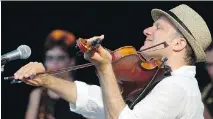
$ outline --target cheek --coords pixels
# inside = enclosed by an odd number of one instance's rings
[[[153,35],[153,42],[156,43],[160,43],[166,40],[167,39],[166,34],[162,31],[156,31]]]
[[[153,42],[156,43],[160,42],[162,40],[162,36],[159,32],[155,32],[153,35]]]
[[[54,63],[49,61],[45,61],[44,64],[47,69],[50,69],[55,68],[54,65]]]

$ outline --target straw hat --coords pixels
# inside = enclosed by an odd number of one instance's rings
[[[206,61],[205,51],[206,49],[210,44],[212,40],[211,41],[211,36],[210,32],[206,23],[200,15],[191,8],[189,6],[182,4],[166,12],[162,10],[158,9],[153,9],[151,12],[152,17],[155,22],[159,17],[163,15],[167,17],[179,30],[184,36],[192,48],[195,54],[196,58],[196,62],[199,62]]]

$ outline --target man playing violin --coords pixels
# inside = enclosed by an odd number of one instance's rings
[[[146,35],[145,45],[140,48],[146,56],[152,58],[157,59],[165,57],[168,58],[167,65],[171,67],[171,75],[163,79],[155,86],[147,96],[136,104],[133,109],[130,109],[124,100],[120,92],[112,66],[112,57],[108,51],[101,46],[97,47],[96,52],[89,51],[84,54],[85,58],[94,64],[97,70],[97,73],[100,79],[100,86],[90,85],[80,81],[70,82],[52,76],[36,77],[32,80],[23,80],[38,73],[46,72],[42,63],[32,62],[24,66],[14,74],[15,79],[19,79],[29,84],[48,88],[54,91],[64,99],[70,102],[70,110],[80,114],[86,117],[100,119],[106,118],[113,119],[159,119],[203,119],[203,111],[204,109],[197,81],[195,78],[196,70],[195,63],[205,61],[205,50],[211,42],[211,34],[205,22],[199,14],[186,5],[180,5],[166,12],[158,9],[153,9],[151,13],[154,20],[154,24],[144,30],[144,35]],[[88,41],[92,41],[98,38],[103,39],[103,36],[90,38]],[[157,44],[167,43],[166,47]]]

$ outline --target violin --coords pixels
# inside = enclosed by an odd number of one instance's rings
[[[162,59],[156,60],[152,59],[148,60],[142,55],[142,51],[140,52],[136,51],[135,47],[129,46],[125,46],[117,49],[113,51],[107,49],[110,53],[112,56],[112,64],[113,70],[119,85],[122,95],[124,99],[133,100],[136,94],[140,94],[139,93],[151,80],[153,76],[156,72],[158,69],[158,72],[155,77],[155,78],[159,79],[163,78],[166,71],[164,67],[162,67],[163,63]],[[96,48],[95,44],[100,44],[101,40],[102,39],[97,39],[93,42],[89,43],[85,39],[79,38],[77,41],[77,46],[79,47],[80,51],[84,53],[90,50],[97,49],[98,45]],[[145,49],[143,51],[162,44],[166,47],[169,46],[164,42]]]
[[[132,100],[136,97],[136,93],[138,95],[141,90],[145,88],[145,87],[152,79],[155,74],[155,78],[159,78],[158,79],[163,77],[165,72],[165,68],[163,66],[162,68],[163,62],[161,59],[157,60],[151,59],[152,60],[147,60],[142,54],[142,52],[138,52],[134,47],[130,46],[125,46],[117,49],[113,51],[107,49],[110,53],[112,56],[112,64],[113,70],[119,85],[123,98],[126,99]],[[97,49],[98,45],[99,45],[101,40],[99,39],[98,39],[93,42],[87,42],[87,40],[80,37],[77,41],[77,46],[80,50],[83,53],[88,52],[86,51]],[[90,63],[86,63],[86,64],[79,65],[61,69],[56,70],[52,71],[49,71],[35,75],[38,76],[54,75],[56,74],[74,70],[91,66],[94,64]],[[4,77],[5,81],[6,80],[13,78],[13,76],[9,77]],[[163,44],[166,48],[167,44],[165,43],[160,43],[155,46]],[[151,47],[148,48],[143,50],[145,50],[152,48]],[[157,74],[155,73],[158,72]]]

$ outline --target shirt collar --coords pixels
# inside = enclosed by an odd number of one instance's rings
[[[195,77],[196,71],[196,67],[194,66],[183,66],[178,69],[170,73],[172,74],[170,75],[174,75],[172,76],[177,75],[191,77]]]

